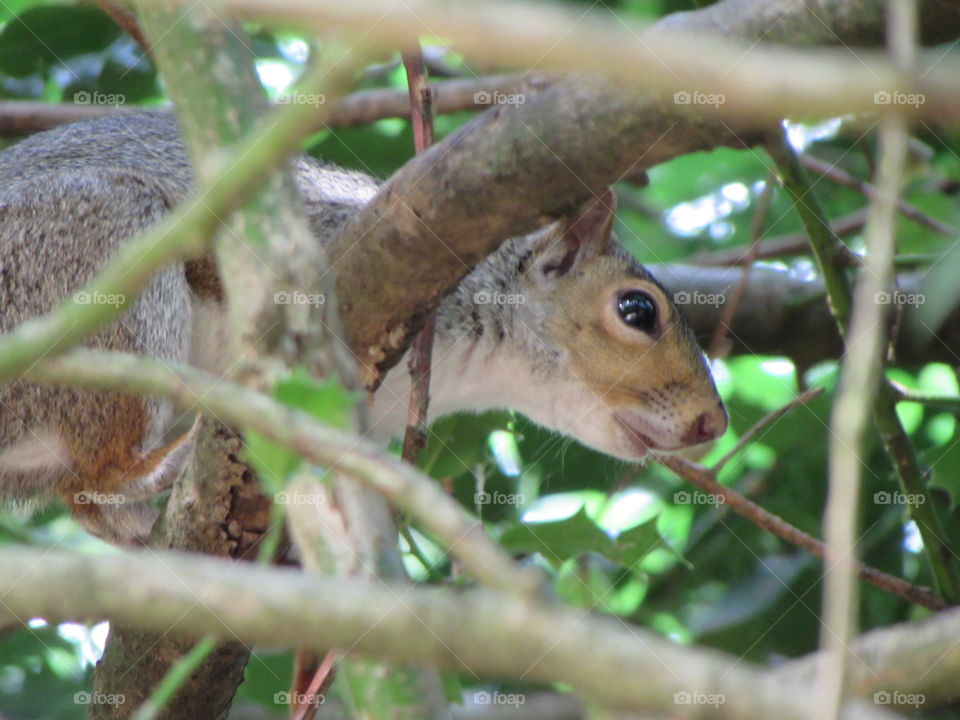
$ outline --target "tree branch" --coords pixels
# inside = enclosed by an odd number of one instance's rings
[[[838,184],[854,190],[862,194],[872,202],[876,202],[880,194],[877,188],[869,182],[853,176],[834,165],[808,154],[800,154],[799,159],[801,165]],[[923,213],[902,199],[897,199],[896,209],[905,217],[926,228],[952,239],[956,237],[957,231],[948,225]]]
[[[399,5],[385,0],[344,3],[305,0],[228,0],[224,5],[242,19],[324,34],[334,27],[363,38],[363,42],[382,48],[406,47],[420,35],[444,37],[466,56],[491,63],[541,69],[569,68],[584,74],[597,73],[628,87],[666,95],[678,92],[718,93],[725,117],[739,114],[769,122],[786,116],[831,117],[847,113],[876,113],[875,93],[896,91],[922,93],[923,102],[903,108],[915,116],[942,121],[960,114],[960,104],[953,92],[956,67],[940,53],[927,59],[915,84],[909,86],[885,54],[865,48],[883,44],[885,3],[880,0],[867,0],[853,4],[839,0],[818,1],[815,12],[787,1],[725,0],[701,11],[676,13],[650,25],[548,5],[502,0],[482,3],[412,0]],[[960,36],[960,11],[946,3],[924,2],[929,27],[923,42],[933,44]],[[799,52],[784,45],[830,45],[814,53]]]
[[[667,467],[679,476],[711,495],[723,498],[724,505],[764,530],[823,559],[827,559],[827,549],[824,543],[761,507],[731,488],[716,482],[717,471],[703,467],[677,456],[657,457],[657,462]],[[928,588],[918,586],[856,561],[849,572],[881,589],[904,598],[910,602],[931,610],[942,610],[949,607],[943,600]]]
[[[543,86],[550,82],[547,74],[533,75],[511,74],[442,81],[430,84],[434,94],[434,110],[436,114],[445,114],[461,111],[489,109],[491,105],[516,93],[523,86]],[[356,92],[337,98],[329,98],[325,113],[317,114],[313,120],[312,130],[367,125],[384,118],[409,118],[409,100],[406,91],[384,88]],[[43,131],[65,124],[102,116],[127,112],[127,108],[91,105],[61,104],[19,100],[1,100],[0,105],[0,136],[14,136]],[[153,112],[168,112],[164,109]]]
[[[829,308],[821,278],[803,278],[788,272],[767,267],[757,267],[752,270],[741,301],[734,316],[728,339],[731,355],[754,354],[791,357],[800,372],[821,361],[838,359],[842,353],[842,342]],[[960,345],[960,307],[954,309],[933,336],[903,332],[894,337],[893,351],[897,366],[916,367],[931,362],[955,363],[954,349]],[[702,267],[680,264],[647,266],[650,270],[672,293],[687,292],[692,298],[696,293],[726,299],[743,277],[743,269]],[[699,337],[710,337],[722,317],[725,301],[718,304],[694,303],[684,305],[682,309]],[[912,272],[899,275],[897,281],[900,291],[918,297],[922,290],[923,273]],[[917,305],[902,306],[904,323],[918,312]]]
[[[454,592],[449,589],[395,586],[348,578],[319,578],[283,568],[224,562],[204,557],[148,552],[87,556],[52,549],[0,548],[0,563],[7,571],[0,578],[0,619],[42,616],[52,621],[105,619],[142,628],[197,635],[234,635],[246,642],[288,647],[351,648],[351,653],[457,669],[485,676],[522,676],[534,681],[569,683],[587,698],[611,707],[667,714],[678,712],[675,694],[694,691],[719,697],[724,717],[740,720],[808,720],[810,686],[790,685],[752,669],[743,660],[712,651],[684,648],[640,627],[625,633],[620,622],[553,605],[540,606],[514,596],[483,590]],[[960,667],[960,652],[949,650],[960,628],[960,614],[950,613],[942,618],[939,668]],[[897,716],[868,702],[852,700],[842,715],[850,720],[890,720]],[[909,642],[909,625],[900,634]]]
[[[427,313],[420,331],[412,343],[408,364],[408,371],[411,377],[411,386],[408,399],[408,417],[403,441],[402,458],[408,462],[415,464],[417,458],[427,443],[427,423],[432,356],[435,327],[435,310]],[[433,94],[427,76],[422,51],[418,42],[415,50],[405,51],[402,55],[407,81],[415,149],[417,153],[422,153],[434,143]]]
[[[192,368],[172,365],[127,354],[77,350],[66,355],[39,363],[26,375],[30,380],[88,387],[106,387],[120,391],[152,394],[168,397],[181,407],[199,407],[222,421],[238,428],[255,430],[270,439],[289,447],[314,463],[349,476],[382,494],[396,507],[407,513],[436,537],[483,583],[494,588],[528,597],[538,595],[542,577],[538,571],[520,568],[488,537],[480,524],[472,519],[432,480],[423,476],[413,467],[384,453],[370,442],[351,434],[329,428],[305,413],[286,407],[259,393]]]

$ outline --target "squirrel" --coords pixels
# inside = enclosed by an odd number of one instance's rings
[[[615,203],[610,190],[573,213],[528,235],[509,239],[479,264],[438,304],[432,366],[430,419],[456,412],[506,408],[612,456],[632,460],[709,441],[725,433],[728,418],[693,332],[662,286],[620,245],[612,231]],[[0,153],[0,332],[47,312],[78,291],[131,239],[186,199],[193,189],[192,172],[173,115],[131,112],[84,121],[37,134]],[[0,499],[27,502],[63,501],[88,532],[119,545],[143,542],[157,516],[155,497],[172,486],[191,455],[195,431],[174,427],[172,405],[162,399],[18,381],[0,387]],[[154,276],[138,300],[115,322],[84,341],[87,347],[130,352],[217,371],[216,346],[223,329],[222,293],[214,261],[209,256],[168,266]],[[375,179],[301,155],[292,166],[312,230],[320,243],[328,243],[379,189]],[[389,372],[371,403],[373,434],[382,441],[403,432],[410,379],[402,361]]]

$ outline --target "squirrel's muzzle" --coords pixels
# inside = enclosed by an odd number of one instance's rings
[[[721,402],[716,408],[701,413],[691,424],[682,438],[685,445],[695,445],[707,442],[718,438],[724,434],[727,428],[728,416],[724,407]]]

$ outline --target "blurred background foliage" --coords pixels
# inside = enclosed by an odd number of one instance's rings
[[[761,663],[814,650],[819,630],[821,562],[725,510],[654,463],[640,468],[616,461],[531,425],[524,418],[502,413],[443,419],[434,425],[420,465],[488,524],[489,532],[524,561],[545,567],[563,601],[620,617],[687,643],[703,643]],[[743,356],[713,362],[718,384],[731,412],[731,429],[704,460],[718,459],[752,424],[808,386],[821,385],[828,392],[769,427],[722,474],[721,479],[799,528],[819,537],[824,503],[829,412],[838,371],[834,362],[799,371],[788,358]],[[0,94],[3,98],[82,103],[94,93],[117,97],[123,105],[163,105],[162,83],[139,47],[96,8],[80,4],[10,0],[0,4]],[[696,254],[748,244],[759,197],[771,176],[771,162],[761,150],[721,150],[682,157],[651,170],[649,186],[621,185],[617,233],[634,253],[646,263],[685,261]],[[0,629],[0,711],[16,718],[81,718],[92,668],[105,637],[105,626],[49,625],[36,618],[28,626]],[[888,460],[874,438],[865,458],[861,551],[867,563],[916,583],[931,584],[919,541],[902,505],[883,501],[897,489]],[[957,193],[960,164],[957,133],[924,125],[915,132],[904,200],[951,227],[960,227]],[[325,130],[310,138],[309,151],[331,161],[385,178],[413,154],[408,122],[389,118],[361,128]],[[954,413],[918,405],[901,405],[901,415],[924,461],[932,468],[939,511],[952,518],[960,492],[960,454]],[[791,134],[797,146],[856,177],[870,179],[876,138],[869,121],[846,118],[813,126],[795,125]],[[0,517],[0,542],[79,547],[95,552],[117,552],[83,534],[59,508],[32,514],[5,510]],[[261,78],[272,97],[284,91],[301,71],[310,48],[304,38],[249,28]],[[255,651],[238,698],[278,717],[287,709],[274,701],[289,685],[290,655],[264,649]],[[458,572],[432,541],[411,529],[404,540],[410,572],[421,581],[460,584]],[[919,616],[924,612],[868,585],[861,585],[860,623],[868,629]],[[900,216],[897,229],[900,253],[929,256],[931,267],[955,241]],[[904,386],[939,392],[958,392],[954,367],[931,365],[889,371]],[[449,76],[472,77],[516,68],[476,66],[428,37],[426,54]],[[822,179],[815,189],[829,216],[838,218],[866,207],[862,194]],[[693,6],[683,1],[623,0],[602,3],[627,18],[648,20]],[[766,221],[764,238],[798,231],[801,227],[785,193],[775,188]],[[356,89],[405,86],[397,56],[386,55],[356,82]],[[809,257],[801,255],[773,263],[805,278],[815,272]],[[438,136],[442,138],[471,118],[471,112],[437,117]],[[317,413],[342,413],[341,400],[319,391]],[[855,251],[863,248],[860,234],[846,238]]]

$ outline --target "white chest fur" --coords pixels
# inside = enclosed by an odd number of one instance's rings
[[[510,408],[538,418],[553,414],[550,399],[544,397],[543,380],[535,378],[528,362],[515,356],[502,346],[474,343],[462,339],[454,344],[435,344],[431,369],[429,420],[457,412],[481,412],[486,410]],[[377,391],[371,413],[372,435],[382,440],[402,436],[406,422],[411,382],[406,357],[387,373],[386,380]]]

